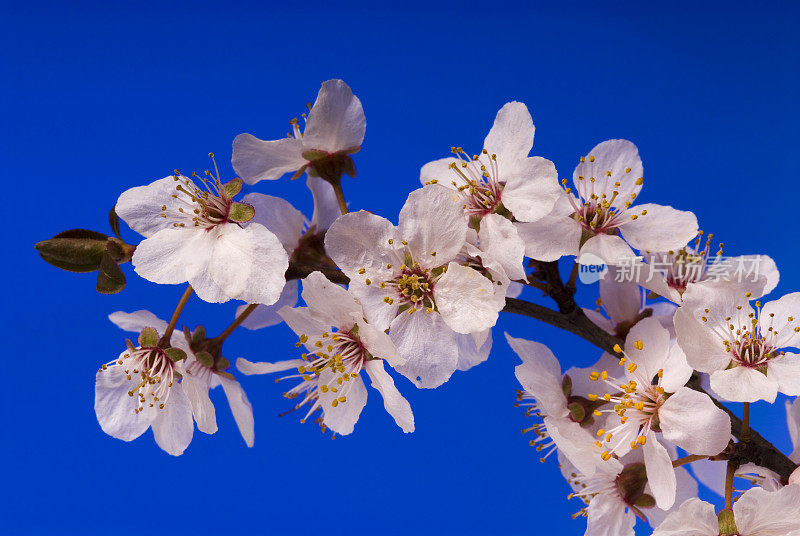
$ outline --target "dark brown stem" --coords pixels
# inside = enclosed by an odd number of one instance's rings
[[[741,439],[744,443],[750,440],[750,402],[743,402],[742,423],[742,428]]]
[[[673,467],[678,467],[690,463],[701,460],[707,459],[710,456],[700,455],[687,455],[687,456],[677,459],[672,462]]]
[[[215,337],[215,342],[221,343],[240,326],[245,319],[257,308],[258,304],[249,304],[242,312],[219,336]]]
[[[348,213],[348,208],[344,196],[341,184],[341,179],[332,182],[328,181],[332,184],[339,206],[340,210],[343,215]]]
[[[725,509],[730,510],[732,509],[733,501],[733,488],[735,472],[737,468],[737,464],[733,460],[729,460],[727,464],[726,476],[725,485]]]
[[[181,313],[193,292],[193,288],[190,284],[186,289],[175,309],[168,325],[164,333],[161,338],[161,342],[168,343],[176,326]]]

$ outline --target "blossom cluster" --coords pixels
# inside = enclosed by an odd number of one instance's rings
[[[514,369],[520,386],[516,402],[535,423],[524,430],[543,461],[555,460],[587,522],[586,536],[631,536],[638,517],[659,535],[800,535],[800,472],[789,477],[753,463],[736,463],[736,445],[749,439],[733,435],[731,414],[721,402],[775,402],[779,395],[800,395],[800,292],[762,301],[778,285],[779,273],[772,259],[758,252],[727,258],[699,228],[695,214],[665,205],[638,202],[644,181],[642,160],[633,142],[616,139],[601,142],[577,159],[571,180],[560,178],[553,161],[533,155],[534,123],[525,103],[509,102],[500,108],[481,148],[472,153],[458,146],[420,168],[420,187],[410,193],[395,223],[366,210],[349,211],[342,189],[342,176],[356,176],[355,158],[367,129],[362,103],[341,79],[324,82],[314,103],[285,137],[269,142],[244,133],[233,140],[232,165],[238,176],[224,181],[218,170],[183,175],[180,171],[121,193],[114,212],[142,238],[129,257],[136,274],[155,284],[186,285],[186,293],[168,323],[145,310],[112,313],[111,322],[137,336],[96,372],[95,411],[104,433],[129,442],[151,428],[158,447],[175,456],[185,452],[195,429],[213,435],[218,426],[209,390],[221,385],[246,445],[254,446],[254,411],[235,375],[276,374],[291,385],[284,394],[302,422],[312,418],[324,431],[343,436],[353,433],[368,396],[366,378],[399,428],[409,434],[416,428],[411,406],[394,382],[400,374],[418,388],[433,389],[488,359],[500,312],[528,286],[553,295],[554,285],[540,270],[561,260],[574,268],[563,290],[572,295],[580,265],[602,264],[596,307],[574,310],[610,343],[590,367],[563,370],[556,355],[543,344],[506,333],[504,338],[522,362]],[[258,331],[284,322],[298,336],[294,358],[276,362],[223,358],[223,342],[238,326]],[[217,337],[208,337],[203,327],[177,328],[182,307],[192,295],[208,303],[241,302],[232,326]],[[310,219],[281,198],[243,189],[261,182],[304,176],[315,205]],[[785,402],[795,464],[800,462],[800,401]],[[726,498],[726,507],[718,514],[713,505],[698,499],[698,480]],[[734,505],[731,480],[749,483]]]

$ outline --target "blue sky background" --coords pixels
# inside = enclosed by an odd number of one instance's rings
[[[0,392],[2,481],[0,488],[0,534],[194,534],[482,534],[583,534],[583,521],[569,519],[580,503],[566,501],[568,490],[553,462],[542,465],[518,430],[528,423],[514,403],[516,358],[502,340],[502,330],[549,344],[566,364],[588,365],[600,354],[584,342],[528,319],[504,317],[495,331],[496,348],[488,362],[432,391],[418,391],[402,377],[397,383],[413,405],[418,431],[404,436],[385,413],[374,390],[353,436],[332,440],[294,415],[276,417],[290,405],[270,376],[243,379],[256,415],[256,448],[245,448],[221,393],[214,393],[221,430],[212,437],[198,433],[184,456],[175,459],[158,450],[150,433],[129,444],[102,433],[92,411],[95,368],[119,354],[124,335],[105,318],[111,311],[147,308],[168,318],[183,287],[154,285],[137,278],[128,265],[129,285],[122,295],[104,296],[94,293],[94,276],[62,272],[42,262],[31,245],[64,229],[83,227],[108,232],[105,215],[123,190],[168,175],[173,168],[205,170],[209,150],[217,153],[225,175],[231,178],[230,143],[236,134],[249,131],[264,139],[280,138],[326,78],[343,77],[363,101],[368,127],[363,151],[355,156],[360,176],[343,184],[352,208],[365,208],[394,220],[409,191],[417,187],[419,166],[447,154],[451,144],[478,150],[498,108],[511,99],[527,102],[537,128],[533,153],[553,160],[562,176],[570,176],[578,156],[607,138],[628,138],[638,145],[646,168],[642,200],[696,211],[702,227],[717,234],[730,254],[768,253],[783,271],[777,295],[800,289],[796,228],[798,113],[798,3],[745,4],[672,2],[666,5],[502,2],[449,4],[383,1],[380,7],[350,3],[298,3],[292,9],[264,3],[55,3],[3,1],[0,5],[2,155],[7,221],[4,232],[3,387]],[[238,333],[226,343],[225,354],[257,361],[296,358],[293,335],[283,326],[262,331]],[[181,320],[217,333],[232,319],[235,303],[213,306],[192,299]],[[756,405],[753,425],[783,448],[789,447],[781,402],[774,408]],[[261,182],[255,190],[285,197],[309,215],[311,203],[303,181]],[[581,289],[583,303],[594,301],[596,288]]]

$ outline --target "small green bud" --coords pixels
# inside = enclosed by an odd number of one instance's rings
[[[165,348],[165,352],[167,356],[171,361],[175,362],[186,359],[186,353],[182,350],[175,347]]]
[[[243,184],[243,180],[237,177],[226,183],[222,187],[223,192],[229,199],[234,197],[242,190]]]
[[[61,269],[74,272],[91,272],[99,269],[103,255],[106,249],[107,236],[101,233],[80,229],[74,229],[57,234],[53,238],[39,242],[34,247],[39,253],[43,260]]]
[[[144,348],[155,347],[158,345],[159,337],[158,333],[155,328],[150,327],[146,327],[140,334],[138,340],[140,347]]]
[[[255,210],[253,206],[245,203],[234,202],[230,207],[227,218],[231,221],[242,223],[250,221],[255,216]]]

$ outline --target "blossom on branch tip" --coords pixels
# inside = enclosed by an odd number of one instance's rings
[[[203,186],[175,171],[175,175],[158,180],[146,186],[132,188],[123,193],[117,202],[116,213],[134,230],[146,237],[134,251],[132,262],[137,273],[149,281],[162,284],[176,284],[188,282],[202,300],[214,303],[237,299],[250,303],[272,304],[277,301],[285,284],[285,273],[288,266],[288,257],[278,238],[261,224],[251,222],[255,214],[254,206],[233,201],[233,197],[241,190],[242,182],[239,178],[223,184],[219,178],[206,171],[206,177],[194,176]]]
[[[295,179],[305,171],[329,181],[341,179],[343,172],[355,177],[356,171],[350,155],[360,150],[366,127],[366,122],[361,102],[352,92],[349,86],[341,80],[334,79],[324,82],[308,115],[304,114],[305,128],[301,131],[298,119],[291,120],[292,132],[285,138],[272,141],[261,140],[249,134],[240,134],[234,139],[232,160],[233,168],[249,185],[263,180],[275,180],[287,173],[293,173]]]
[[[300,383],[285,393],[285,397],[300,400],[291,411],[306,408],[302,423],[319,410],[322,415],[316,419],[324,431],[326,427],[342,436],[352,432],[367,399],[367,392],[360,372],[365,370],[373,385],[382,395],[385,408],[404,432],[414,432],[414,420],[410,406],[396,388],[393,380],[383,367],[384,360],[394,368],[404,362],[388,335],[367,321],[360,303],[346,290],[332,283],[321,272],[314,272],[303,280],[302,296],[308,307],[284,308],[278,313],[301,340],[295,345],[306,347],[302,358],[275,363],[255,363],[239,358],[236,367],[245,374],[260,374],[287,371],[295,368],[298,372],[280,379],[301,379]]]

